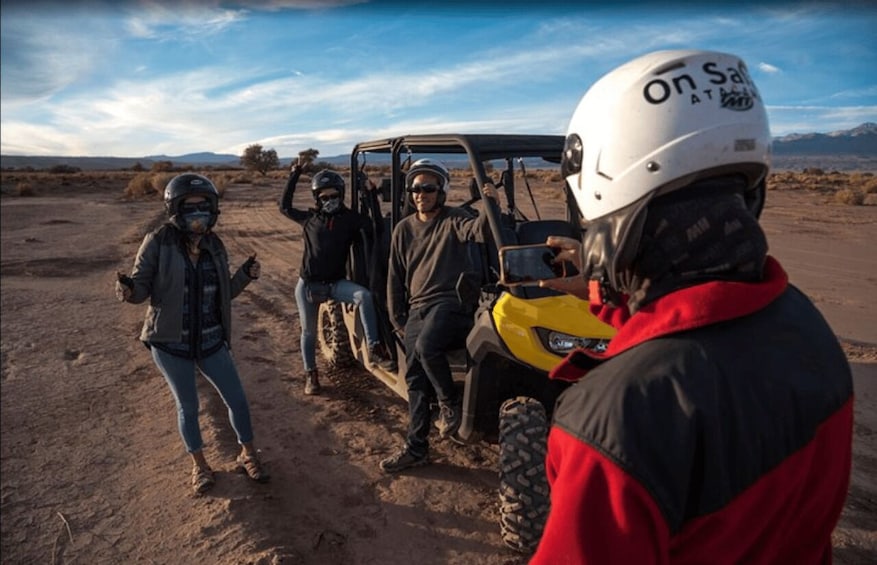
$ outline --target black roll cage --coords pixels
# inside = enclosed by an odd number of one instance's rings
[[[358,173],[365,164],[360,162],[360,157],[369,153],[389,154],[391,170],[389,191],[391,204],[390,229],[402,218],[405,192],[404,177],[401,173],[403,160],[410,154],[466,154],[477,183],[478,194],[472,193],[473,200],[478,198],[488,177],[483,162],[502,159],[507,161],[507,167],[501,182],[510,212],[515,213],[516,201],[512,158],[538,157],[546,161],[560,164],[564,143],[564,136],[556,135],[477,134],[419,134],[380,139],[359,143],[353,149],[350,162],[352,207],[359,211],[361,186]],[[499,206],[492,202],[485,207],[491,231],[497,246],[517,243],[509,238],[508,232],[502,229]],[[567,220],[578,224],[578,213],[569,203],[575,201],[567,194]]]

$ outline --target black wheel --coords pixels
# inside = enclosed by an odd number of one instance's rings
[[[327,363],[332,367],[346,367],[352,365],[355,361],[350,345],[350,341],[343,317],[342,304],[333,300],[329,300],[320,304],[318,314],[317,336],[320,352]]]
[[[502,540],[507,546],[521,553],[532,553],[539,543],[550,506],[549,491],[545,470],[548,424],[545,409],[539,401],[526,397],[517,397],[505,401],[501,407],[499,417],[500,475],[500,515]]]

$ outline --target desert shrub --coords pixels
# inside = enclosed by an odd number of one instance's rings
[[[260,177],[255,178],[250,182],[254,186],[272,186],[272,179],[268,177],[264,177],[260,176]]]
[[[230,184],[231,176],[227,174],[220,174],[218,175],[214,175],[211,179],[219,194],[222,198],[224,195],[228,184]]]
[[[48,171],[49,173],[54,174],[66,174],[77,173],[81,171],[81,168],[64,164],[59,164],[51,167]]]
[[[164,192],[166,185],[177,175],[174,173],[164,173],[153,174],[151,177],[151,183],[154,190],[158,195],[163,197]]]
[[[231,179],[231,183],[238,184],[247,184],[251,183],[252,179],[252,175],[247,172],[239,172],[232,175]]]
[[[152,176],[148,173],[139,173],[130,180],[127,185],[124,193],[127,198],[142,198],[150,196],[154,196],[156,191],[153,185]]]
[[[820,176],[825,174],[824,170],[820,168],[804,168],[803,170],[803,174],[807,174]]]
[[[877,194],[877,178],[873,177],[868,178],[864,178],[861,183],[862,191],[866,194]]]
[[[34,196],[34,190],[32,184],[25,182],[18,182],[16,186],[16,193],[20,196]]]
[[[864,203],[865,197],[864,193],[854,189],[843,189],[836,192],[834,196],[834,200],[839,203],[850,205],[861,205]]]
[[[152,164],[151,170],[156,173],[161,172],[167,172],[173,170],[173,163],[170,161],[157,161]]]

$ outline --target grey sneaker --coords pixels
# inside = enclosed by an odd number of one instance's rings
[[[448,404],[440,403],[440,413],[438,418],[435,423],[436,428],[438,428],[439,434],[443,438],[453,437],[456,433],[461,425],[462,417],[461,411],[462,407],[460,401]]]
[[[411,452],[406,445],[397,453],[381,461],[380,466],[381,470],[387,473],[396,473],[406,469],[425,465],[429,463],[429,458],[428,454],[418,455]]]
[[[314,395],[319,393],[321,388],[319,383],[317,370],[313,369],[306,372],[305,379],[305,389],[304,391],[305,395]]]

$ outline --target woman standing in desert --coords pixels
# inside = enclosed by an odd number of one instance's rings
[[[137,254],[131,276],[119,273],[116,285],[116,295],[120,301],[138,304],[150,299],[140,338],[149,349],[156,365],[166,379],[176,403],[179,429],[185,447],[193,462],[192,485],[197,496],[213,487],[216,478],[203,453],[203,444],[198,416],[199,406],[195,372],[200,371],[217,390],[228,408],[229,418],[242,449],[235,464],[253,480],[265,483],[269,478],[253,444],[253,434],[248,401],[230,351],[230,303],[249,283],[260,276],[260,265],[253,255],[231,276],[227,253],[222,241],[212,230],[219,213],[219,194],[213,183],[202,175],[187,173],[174,177],[165,188],[164,197],[169,221],[145,237]]]

